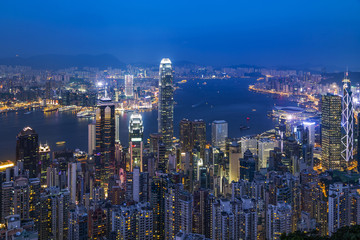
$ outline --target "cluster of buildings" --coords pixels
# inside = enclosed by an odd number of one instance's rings
[[[26,127],[17,135],[16,162],[0,164],[0,239],[77,239],[173,239],[177,240],[196,239],[232,240],[237,239],[279,239],[282,234],[296,231],[311,232],[316,231],[319,236],[331,235],[341,227],[360,224],[360,186],[356,160],[359,134],[355,131],[356,127],[349,78],[343,79],[343,96],[333,95],[322,95],[320,127],[310,119],[292,119],[280,117],[276,128],[262,134],[233,139],[228,137],[228,123],[224,120],[212,121],[210,130],[204,120],[184,119],[178,123],[174,123],[174,75],[172,63],[169,59],[163,59],[160,64],[158,90],[158,132],[151,134],[148,140],[143,137],[144,127],[141,114],[134,112],[128,123],[129,147],[123,146],[119,140],[119,119],[115,112],[116,106],[113,99],[105,94],[97,103],[94,123],[89,124],[88,152],[65,150],[52,152],[49,146],[39,143],[38,134],[30,127]],[[125,80],[125,94],[130,97],[133,93],[132,76],[126,75]],[[179,138],[174,138],[174,125],[179,123]],[[211,142],[206,139],[207,131],[211,131]]]

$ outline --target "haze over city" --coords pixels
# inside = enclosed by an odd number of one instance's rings
[[[244,1],[207,1],[203,0],[193,1],[94,1],[33,1],[21,0],[17,1],[0,1],[0,28],[2,32],[0,40],[0,57],[26,57],[45,54],[112,54],[125,64],[138,62],[155,64],[164,56],[169,57],[175,61],[189,61],[201,64],[210,64],[215,66],[245,64],[251,64],[269,66],[321,66],[339,70],[348,67],[353,70],[358,70],[360,31],[360,1],[356,0],[338,1],[334,0],[304,1],[266,0]]]

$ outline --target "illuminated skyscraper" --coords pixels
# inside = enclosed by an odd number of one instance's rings
[[[159,82],[159,91],[158,114],[158,132],[162,134],[163,138],[163,142],[167,150],[171,149],[173,134],[173,122],[174,108],[173,91],[174,93],[173,84],[173,77],[172,64],[169,58],[165,58],[161,60],[159,72],[160,77]]]
[[[99,101],[98,107],[96,111],[96,171],[96,177],[98,182],[100,181],[101,185],[106,185],[110,176],[113,172],[115,165],[115,107],[114,103],[112,103],[110,98],[104,98]]]
[[[345,77],[343,80],[343,87],[342,110],[342,118],[341,123],[342,133],[341,144],[342,142],[341,156],[345,164],[347,164],[353,160],[354,140],[354,113],[352,95],[350,78],[349,80],[347,71]]]
[[[37,170],[38,162],[38,151],[39,147],[38,140],[38,134],[30,127],[26,127],[17,135],[16,156],[16,161],[22,163],[22,169],[25,171],[29,171],[29,176],[30,178],[34,178],[39,177],[36,175],[40,174],[40,172],[38,168]]]
[[[131,116],[129,124],[129,146],[131,162],[131,171],[135,166],[140,168],[141,172],[142,170],[142,163],[143,141],[143,133],[144,129],[143,124],[142,117],[139,113],[135,113],[131,115]]]
[[[39,149],[39,162],[41,170],[41,174],[40,178],[41,182],[42,185],[46,185],[47,169],[50,165],[50,147],[46,144],[40,144]]]
[[[90,123],[88,126],[88,154],[90,155],[94,154],[94,152],[96,149],[96,124],[94,123]]]
[[[341,97],[339,96],[327,94],[322,96],[322,101],[321,110],[322,114],[321,125],[321,143],[322,149],[321,162],[323,170],[334,169],[340,170],[341,166],[340,161],[341,163]]]
[[[133,97],[134,93],[133,80],[134,76],[132,75],[125,75],[125,96],[128,97]]]
[[[226,121],[222,120],[217,120],[212,122],[212,143],[213,147],[220,148],[221,150],[225,150],[226,139],[228,136],[228,124]]]

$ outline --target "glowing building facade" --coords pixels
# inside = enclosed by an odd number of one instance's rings
[[[173,95],[174,91],[173,86],[173,72],[171,60],[167,58],[163,58],[160,64],[159,75],[160,76],[159,83],[159,100],[158,105],[159,103],[158,110],[158,132],[162,134],[163,138],[163,142],[167,150],[171,149],[172,144],[172,140],[174,132],[173,127],[174,104]]]
[[[134,76],[132,75],[125,75],[125,96],[128,97],[133,97],[134,93],[133,80]]]
[[[139,113],[135,113],[131,115],[131,116],[129,124],[129,146],[131,162],[131,171],[135,166],[140,168],[141,172],[142,170],[142,163],[143,141],[143,133],[144,129],[143,124],[142,117]]]
[[[342,159],[346,165],[353,160],[354,140],[354,114],[352,94],[351,87],[351,83],[347,73],[346,73],[345,77],[342,82],[343,82],[343,88],[342,109],[342,113],[341,128],[342,132],[341,145],[342,143],[341,155]]]

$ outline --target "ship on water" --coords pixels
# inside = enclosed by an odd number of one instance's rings
[[[77,117],[80,118],[87,118],[94,117],[95,115],[95,111],[87,109],[83,110],[81,110],[81,111],[77,113]]]

